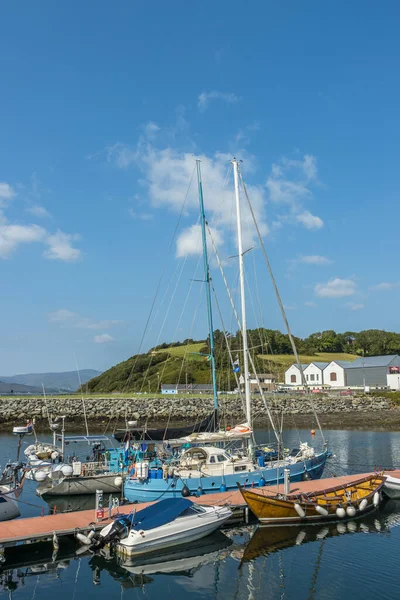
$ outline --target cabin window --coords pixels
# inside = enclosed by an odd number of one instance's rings
[[[291,384],[292,383],[296,383],[296,375],[294,374],[293,373],[290,377]]]
[[[330,381],[337,381],[337,373],[335,372],[331,372],[330,375]]]
[[[217,456],[218,462],[223,462],[227,460],[227,457],[223,455],[219,455]]]
[[[315,380],[315,378],[314,374],[311,374],[310,376],[310,380],[313,381]]]
[[[211,456],[210,459],[210,463],[214,463],[216,462],[215,457],[216,456]]]

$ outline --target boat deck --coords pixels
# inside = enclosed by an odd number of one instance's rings
[[[72,536],[78,531],[87,532],[92,528],[94,522],[96,530],[103,527],[110,521],[107,517],[100,522],[95,523],[95,510],[80,511],[37,517],[26,518],[0,522],[0,545],[4,547],[24,543],[31,543],[51,540],[55,531],[57,536]],[[248,514],[247,509],[239,490],[235,491],[204,495],[199,497],[190,497],[193,502],[206,505],[222,505],[227,504],[231,506],[237,519],[246,520]],[[306,481],[292,484],[290,493],[303,492],[307,493],[321,491],[334,487],[349,484],[373,473],[360,474]],[[129,514],[133,509],[140,510],[151,503],[141,503],[139,504],[129,504],[119,507],[119,514]],[[275,494],[283,491],[283,485],[253,489],[254,491],[265,494]],[[400,478],[400,470],[386,472],[392,476]],[[106,508],[105,514],[109,513]]]

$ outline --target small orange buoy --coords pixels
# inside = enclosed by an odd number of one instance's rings
[[[231,427],[229,426],[227,426],[226,430],[229,431],[231,430]]]
[[[314,436],[315,436],[315,430],[312,429],[311,431],[311,435]]]

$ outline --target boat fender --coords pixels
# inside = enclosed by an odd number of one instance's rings
[[[368,500],[365,498],[360,502],[359,506],[359,510],[362,511],[364,511],[366,508],[368,504]]]
[[[57,535],[55,531],[54,530],[52,539],[53,543],[53,546],[54,550],[58,550],[59,548],[59,543]]]
[[[80,543],[81,542],[84,545],[90,545],[92,542],[93,541],[89,538],[90,537],[85,535],[80,532],[79,531],[76,535],[76,537]]]
[[[57,451],[53,451],[51,454],[51,458],[52,460],[56,460],[58,458],[59,454]]]
[[[354,517],[356,514],[356,508],[352,505],[348,505],[346,509],[346,512],[349,517]]]
[[[121,487],[123,482],[123,478],[120,476],[116,476],[114,480],[114,485],[119,488]]]
[[[259,481],[259,486],[262,487],[266,485],[266,481],[264,477],[262,476]]]
[[[182,489],[181,491],[181,495],[184,497],[186,497],[190,496],[190,491],[187,485],[185,484]]]
[[[48,474],[44,471],[43,470],[39,470],[35,472],[34,471],[33,476],[34,480],[40,483],[46,480]]]
[[[344,508],[343,507],[339,507],[336,509],[336,513],[337,517],[341,519],[345,517],[346,516],[346,512]]]
[[[222,483],[220,487],[220,492],[222,492],[222,493],[227,491],[227,489],[225,483]],[[201,489],[200,487],[199,489]]]
[[[66,465],[62,465],[61,469],[60,469],[62,473],[65,477],[69,477],[72,476],[73,472],[73,468],[71,465],[65,464]]]
[[[337,530],[339,534],[343,534],[346,533],[347,529],[345,524],[343,523],[338,523],[337,528]]]
[[[373,503],[376,508],[379,505],[380,501],[380,495],[378,491],[374,493],[373,499]]]
[[[306,531],[302,530],[301,530],[297,536],[295,542],[296,545],[301,545],[304,540],[306,536]]]
[[[329,514],[327,510],[323,507],[317,504],[315,508],[318,513],[323,516],[327,516]]]
[[[294,508],[297,514],[302,518],[306,517],[305,516],[305,512],[301,506],[297,503],[295,503],[294,506]]]

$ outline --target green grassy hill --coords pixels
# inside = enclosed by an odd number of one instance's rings
[[[206,341],[200,341],[183,345],[159,348],[151,350],[148,354],[137,355],[113,367],[91,380],[84,386],[84,390],[94,394],[110,392],[159,392],[161,384],[187,383],[211,383],[210,363],[199,352],[206,352]],[[284,381],[284,372],[294,362],[294,355],[284,354],[269,355],[261,354],[254,357],[258,372],[272,372],[280,381]],[[234,389],[236,384],[226,351],[223,356],[217,356],[218,376],[218,387],[222,390]],[[309,363],[315,361],[329,362],[333,360],[356,360],[356,354],[337,353],[316,353],[312,355],[300,355],[301,363]]]

